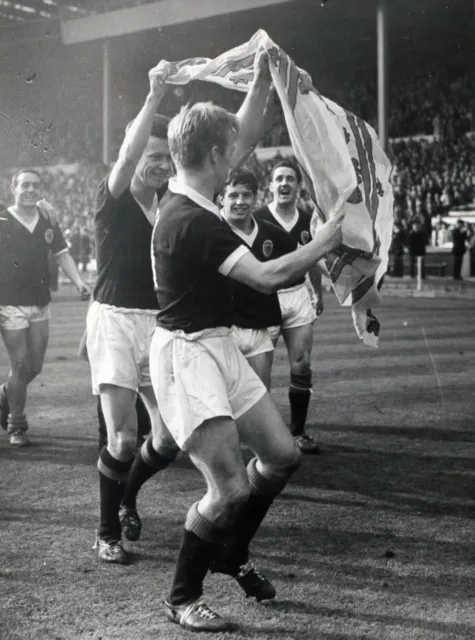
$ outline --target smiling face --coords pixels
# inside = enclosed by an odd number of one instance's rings
[[[136,173],[146,187],[157,189],[161,184],[170,177],[172,170],[172,163],[168,143],[166,139],[154,137],[150,137],[143,154],[136,168]]]
[[[30,208],[35,206],[41,196],[41,181],[39,176],[33,172],[26,171],[18,174],[15,178],[11,188],[15,201],[15,206],[22,208]]]
[[[239,226],[248,221],[254,208],[255,202],[255,195],[251,189],[245,184],[228,184],[225,189],[222,200],[223,206],[223,216],[232,224]]]
[[[274,171],[270,185],[270,189],[275,203],[287,207],[296,203],[300,186],[296,173],[291,167],[277,167]]]

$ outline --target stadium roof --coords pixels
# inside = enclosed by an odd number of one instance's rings
[[[104,13],[121,9],[131,8],[162,0],[0,0],[0,28],[10,26],[14,24],[27,24],[39,21],[66,20]],[[403,13],[410,9],[411,5],[422,7],[427,11],[438,8],[450,9],[451,2],[428,0],[406,0],[402,2],[398,1],[398,9]],[[367,0],[357,3],[353,0],[350,4],[354,4],[353,11],[360,12],[366,9],[365,5],[374,5],[375,1],[368,3]],[[317,5],[331,3],[339,4],[342,10],[347,2],[336,0],[313,0]],[[190,2],[199,2],[199,0],[190,0]],[[216,0],[218,7],[221,1]],[[392,5],[393,10],[397,5]]]
[[[89,15],[142,5],[156,0],[0,0],[0,28],[6,26],[17,23],[25,23],[42,20],[72,19]]]

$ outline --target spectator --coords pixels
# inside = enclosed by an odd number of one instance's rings
[[[406,242],[406,235],[401,223],[396,221],[394,224],[392,240],[389,251],[389,275],[396,277],[402,277],[404,274],[404,265],[403,263],[404,249]]]
[[[82,226],[79,233],[80,242],[79,243],[79,262],[81,265],[81,271],[86,272],[90,261],[91,255],[91,239],[87,231],[85,226]]]
[[[422,226],[421,222],[416,220],[412,224],[411,230],[408,235],[408,247],[410,263],[410,275],[412,278],[416,277],[417,267],[417,258],[421,257],[421,275],[422,279],[425,279],[425,266],[426,244],[426,234]]]
[[[468,238],[463,219],[458,219],[455,227],[452,231],[452,243],[453,241],[452,254],[454,256],[453,265],[453,280],[462,280],[461,272],[463,257],[467,248],[467,242]]]
[[[434,226],[433,224],[432,241],[432,245],[437,247],[446,244],[450,239],[450,233],[448,225],[444,222],[440,214],[436,218]]]

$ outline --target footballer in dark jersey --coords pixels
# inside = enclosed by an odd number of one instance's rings
[[[257,179],[252,172],[244,170],[236,170],[229,175],[222,194],[222,214],[235,234],[248,246],[252,254],[260,261],[275,259],[297,249],[297,244],[279,225],[262,221],[257,222],[252,215],[258,188]],[[265,294],[239,282],[233,282],[233,306],[234,314],[233,339],[250,364],[268,388],[270,388],[270,374],[272,359],[271,355],[274,348],[268,328],[282,325],[282,317],[277,293]]]
[[[307,245],[279,258],[260,261],[231,229],[214,202],[216,194],[222,191],[230,167],[242,147],[245,129],[238,118],[210,102],[185,107],[168,125],[168,138],[177,176],[169,181],[169,194],[157,220],[153,234],[153,275],[160,309],[150,354],[152,381],[163,419],[181,447],[200,471],[206,484],[206,492],[200,500],[191,506],[186,518],[172,586],[164,607],[170,621],[196,631],[226,631],[230,624],[211,610],[202,600],[204,578],[209,570],[233,576],[247,595],[261,600],[275,598],[275,588],[255,570],[249,556],[249,546],[268,510],[300,462],[300,452],[266,388],[232,340],[231,329],[235,322],[232,280],[269,295],[306,274],[311,267],[341,241],[341,217],[337,216],[323,225]],[[260,129],[270,83],[267,54],[263,52],[256,56],[254,80],[243,106]],[[256,455],[245,468],[239,443],[244,443]]]
[[[281,326],[271,333],[275,344],[281,332],[284,336],[290,364],[289,400],[291,412],[291,431],[303,453],[319,453],[319,447],[316,441],[304,431],[307,417],[312,385],[311,354],[313,338],[313,321],[323,310],[321,275],[314,269],[312,273],[312,289],[306,282],[305,277],[295,281],[286,289],[279,291],[279,298],[283,318]],[[297,201],[301,187],[302,178],[299,166],[288,159],[280,162],[273,168],[270,189],[273,199],[270,204],[255,211],[254,216],[256,220],[277,224],[284,230],[301,246],[306,245],[312,238],[310,226],[311,214],[297,207]]]
[[[122,544],[122,535],[128,540],[137,540],[141,532],[141,523],[136,506],[137,493],[144,482],[174,459],[178,449],[161,419],[149,374],[149,350],[158,309],[153,282],[150,247],[162,184],[169,176],[171,167],[167,137],[168,118],[155,113],[166,90],[165,80],[172,66],[163,61],[149,72],[150,89],[140,112],[127,127],[118,158],[107,178],[99,184],[96,197],[95,226],[98,276],[87,318],[87,355],[91,370],[93,393],[101,397],[98,412],[100,422],[103,415],[107,432],[107,444],[101,448],[97,465],[99,472],[100,518],[95,547],[101,561],[122,564],[129,563],[129,556]],[[135,408],[139,393],[147,409],[152,427],[152,434],[136,452],[138,417],[148,425]]]
[[[0,330],[9,355],[11,367],[8,381],[0,386],[0,425],[9,432],[10,445],[22,447],[29,444],[27,419],[25,413],[27,387],[41,371],[49,337],[49,304],[51,299],[50,288],[49,253],[53,254],[66,275],[76,286],[83,296],[89,295],[89,288],[83,281],[71,256],[58,224],[43,214],[39,205],[40,193],[42,189],[40,174],[36,170],[27,168],[16,172],[12,179],[11,188],[14,198],[14,205],[0,209]]]

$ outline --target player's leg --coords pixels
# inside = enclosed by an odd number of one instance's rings
[[[262,381],[268,390],[270,390],[271,378],[272,355],[268,355],[273,353],[273,350],[256,355],[252,356],[246,358],[249,364]]]
[[[137,418],[142,422],[139,426],[142,431],[146,428],[148,437],[140,446],[135,456],[126,484],[119,514],[124,536],[129,540],[134,541],[139,539],[142,527],[136,504],[137,494],[144,483],[159,471],[168,466],[175,458],[178,452],[178,447],[161,417],[152,384],[150,373],[150,354],[151,344],[156,325],[155,315],[145,314],[138,318],[135,327],[135,360],[138,364],[139,377],[140,381],[139,393],[136,405]]]
[[[167,600],[166,612],[169,619],[187,628],[194,630],[223,631],[229,627],[228,623],[199,602],[203,589],[203,581],[223,540],[231,535],[240,512],[250,496],[246,471],[242,459],[238,434],[234,421],[227,417],[217,417],[206,421],[191,434],[184,446],[194,464],[202,474],[206,482],[207,492],[203,498],[192,506],[187,515],[171,591]]]
[[[262,381],[268,390],[270,389],[271,367],[272,360],[269,355],[273,353],[274,347],[269,331],[266,329],[242,329],[234,328],[232,333],[233,341],[244,356],[251,367]]]
[[[104,415],[102,408],[101,397],[102,396],[98,395],[96,408],[98,421],[98,437],[99,453],[103,447],[107,446],[107,428]]]
[[[257,455],[247,465],[247,472],[250,489],[250,497],[240,515],[231,544],[221,546],[221,553],[217,557],[221,565],[216,567],[218,571],[232,575],[236,579],[247,595],[255,597],[259,600],[272,599],[275,595],[275,589],[272,584],[257,572],[249,560],[249,546],[273,502],[274,498],[282,491],[291,475],[299,466],[301,453],[270,396],[267,392],[257,403],[236,421],[240,440]]]
[[[273,349],[266,353],[267,359],[268,377],[268,386],[266,383],[266,387],[270,390],[272,382],[272,368],[274,359],[275,349],[282,331],[282,326],[274,326],[266,328],[272,341]]]
[[[305,431],[312,386],[311,353],[313,341],[313,324],[307,324],[302,326],[284,329],[283,334],[289,357],[290,369],[289,398],[291,418],[290,430],[302,452],[315,454],[320,452],[317,444]]]
[[[136,504],[137,496],[143,484],[161,470],[167,467],[177,456],[179,449],[175,441],[163,421],[159,411],[154,392],[151,386],[141,388],[140,392],[144,409],[149,417],[152,427],[152,432],[141,445],[136,455],[127,479],[121,503],[119,515],[124,536],[131,541],[135,541],[139,539],[142,527]]]
[[[88,310],[87,321],[87,349],[91,371],[93,394],[101,396],[101,407],[107,431],[107,445],[101,449],[98,460],[100,499],[100,523],[96,543],[99,558],[105,561],[119,563],[128,563],[128,556],[122,547],[119,509],[126,478],[134,460],[137,436],[136,397],[140,382],[140,376],[136,351],[136,333],[139,320],[134,314],[121,312],[93,302]]]
[[[101,384],[100,389],[101,405],[107,431],[107,444],[100,452],[98,461],[100,497],[100,521],[96,543],[99,558],[104,561],[124,564],[128,562],[128,556],[121,544],[121,525],[119,517],[119,510],[126,479],[132,464],[136,447],[136,434],[137,430],[135,405],[136,393],[130,389],[109,384]]]
[[[137,425],[137,446],[141,445],[146,438],[151,434],[152,427],[152,423],[149,410],[146,403],[143,398],[142,393],[138,393],[136,401]]]
[[[26,396],[29,377],[27,366],[28,340],[28,327],[19,329],[1,329],[2,337],[10,360],[10,370],[7,382],[2,385],[2,427],[8,430],[10,443],[15,446],[27,446],[29,442],[26,433],[28,425],[25,413]]]
[[[150,434],[151,430],[151,420],[146,407],[140,395],[137,395],[136,403],[137,423],[137,444],[139,447]],[[100,395],[97,398],[97,409],[96,407],[98,422],[98,434],[99,452],[107,443],[107,430],[104,415],[102,409]]]
[[[27,339],[28,344],[27,349],[27,366],[29,374],[28,384],[36,378],[41,373],[48,344],[49,338],[49,320],[42,320],[36,321],[34,320],[30,322]]]

